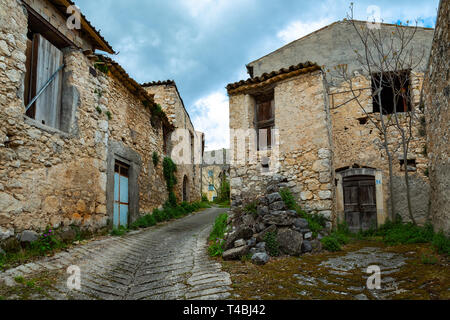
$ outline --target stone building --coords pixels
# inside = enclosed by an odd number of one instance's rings
[[[113,54],[114,50],[82,14],[80,23],[81,29],[71,29],[66,22],[70,15],[65,11],[73,2],[65,0],[0,0],[0,235],[0,241],[30,230],[39,232],[49,226],[55,228],[74,225],[93,230],[128,224],[136,220],[140,214],[161,206],[168,197],[161,164],[154,168],[152,154],[164,155],[164,141],[175,128],[164,113],[152,114],[156,107],[154,99],[113,60],[95,53],[95,49]],[[48,80],[54,78],[36,102],[31,101]]]
[[[344,82],[340,82],[330,77],[328,71],[339,65],[344,65],[352,76],[354,85],[361,94],[359,98],[366,112],[380,120],[372,95],[372,78],[357,62],[355,50],[365,51],[352,25],[345,21],[339,21],[293,42],[247,65],[251,79],[231,84],[227,87],[230,98],[231,160],[231,182],[233,207],[250,201],[265,193],[267,184],[272,180],[281,181],[291,189],[298,202],[306,211],[323,215],[335,223],[346,220],[354,230],[369,228],[384,223],[390,214],[389,184],[393,183],[397,214],[401,214],[407,220],[407,207],[403,177],[405,169],[411,171],[410,176],[414,215],[419,222],[424,223],[428,214],[429,198],[429,184],[427,176],[427,158],[424,153],[425,139],[420,133],[419,120],[414,126],[414,138],[411,144],[408,159],[403,159],[401,153],[394,153],[394,181],[389,181],[388,166],[386,155],[380,142],[380,134],[350,93]],[[421,89],[427,61],[421,61],[415,70],[411,70],[411,80],[407,89],[411,97],[411,106],[421,115],[419,108]],[[416,49],[418,62],[421,51],[428,55],[431,47],[433,29],[418,28],[411,46]],[[395,31],[396,25],[381,24],[381,32],[386,35]],[[400,138],[394,132],[389,143],[396,144]]]
[[[432,48],[428,74],[424,87],[425,107],[427,119],[427,130],[428,136],[427,141],[428,153],[430,160],[431,203],[430,216],[433,224],[437,230],[443,230],[450,235],[450,132],[449,128],[450,122],[450,111],[449,107],[450,93],[450,79],[449,75],[450,65],[449,31],[450,7],[450,0],[441,0],[434,40]]]
[[[230,150],[226,149],[222,149],[220,150],[209,151],[204,153],[204,159],[202,167],[202,177],[201,181],[202,189],[202,195],[206,195],[209,201],[214,201],[219,195],[219,191],[221,187],[222,183],[224,179],[229,180],[230,168]]]
[[[189,115],[174,80],[146,83],[142,85],[148,93],[154,97],[154,101],[163,109],[175,131],[169,135],[164,148],[166,152],[174,161],[177,165],[177,177],[178,183],[175,191],[177,198],[182,201],[193,202],[201,199],[201,168],[205,143],[204,134],[195,130]]]

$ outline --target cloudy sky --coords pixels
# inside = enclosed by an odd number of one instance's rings
[[[229,146],[228,121],[228,101],[225,86],[229,83],[248,78],[245,65],[250,62],[261,57],[296,39],[333,22],[345,18],[351,0],[95,0],[74,0],[81,10],[119,54],[113,58],[120,63],[137,82],[173,79],[176,83],[197,130],[205,132],[207,141],[207,151]],[[365,20],[369,17],[368,7],[375,4],[380,7],[382,21],[393,22],[420,19],[420,25],[434,28],[439,0],[354,0],[356,19]]]

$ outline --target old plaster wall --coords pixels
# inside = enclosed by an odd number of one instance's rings
[[[248,64],[248,66],[253,68],[253,72],[255,77],[297,64],[301,62],[311,61],[330,69],[339,64],[344,64],[348,65],[348,69],[351,73],[356,70],[361,70],[356,54],[353,50],[364,52],[363,46],[353,26],[344,21],[338,21],[291,43],[259,59]],[[425,57],[429,54],[434,30],[429,28],[418,28],[414,40],[409,46],[413,46],[416,57],[421,57],[425,51]],[[382,24],[380,30],[383,36],[387,35],[396,30],[394,25]],[[427,62],[424,58],[419,67],[422,71],[426,69]],[[365,22],[358,23],[365,25]]]
[[[427,120],[427,142],[430,161],[431,199],[431,207],[430,216],[433,224],[437,230],[443,230],[450,235],[450,141],[449,137],[450,111],[449,107],[450,93],[450,78],[449,74],[450,66],[450,53],[449,45],[450,41],[449,29],[450,1],[446,0],[442,0],[440,4],[440,8],[436,27],[435,36],[432,48],[429,70],[425,84],[425,104]]]
[[[203,134],[195,131],[189,115],[179,94],[176,86],[174,82],[169,81],[165,84],[155,85],[157,84],[148,85],[144,85],[147,92],[153,95],[155,102],[159,104],[167,115],[170,122],[176,129],[172,134],[169,143],[168,153],[177,165],[177,171],[176,176],[178,182],[175,187],[175,193],[179,201],[182,201],[183,195],[183,183],[184,177],[187,177],[188,185],[188,197],[187,201],[192,202],[197,201],[201,199],[201,175],[202,153],[198,153],[202,147]],[[198,155],[196,158],[191,152],[191,143],[194,143],[194,154],[196,151]],[[192,137],[194,141],[190,141]]]
[[[318,71],[279,82],[274,86],[275,100],[275,129],[279,131],[277,142],[270,152],[255,152],[255,140],[250,131],[246,140],[239,147],[238,137],[243,135],[243,130],[254,129],[254,118],[255,106],[254,99],[251,94],[230,95],[230,126],[232,130],[231,143],[231,188],[233,207],[253,201],[258,197],[265,194],[267,184],[274,179],[287,178],[286,186],[292,190],[298,202],[308,212],[319,212],[328,217],[332,216],[334,187],[332,183],[332,164],[331,141],[328,128],[330,121],[326,107],[326,96],[323,89],[323,75]],[[269,169],[262,168],[262,160],[266,157],[270,159]],[[244,155],[244,159],[238,158],[239,154]]]
[[[166,195],[161,168],[153,168],[151,157],[153,151],[162,152],[162,132],[151,127],[149,110],[111,74],[106,75],[100,72],[94,77],[88,69],[95,66],[78,50],[64,50],[65,74],[65,88],[71,88],[74,97],[72,122],[64,132],[43,125],[24,116],[23,89],[27,24],[27,16],[19,1],[2,1],[0,3],[0,20],[2,28],[0,32],[0,121],[0,224],[0,240],[5,239],[24,230],[40,231],[49,226],[54,227],[67,226],[73,224],[94,230],[108,226],[111,222],[112,212],[107,210],[107,185],[109,142],[115,141],[138,154],[141,165],[138,180],[139,203],[136,211],[150,211],[164,203]],[[111,114],[111,120],[107,115],[108,110]]]

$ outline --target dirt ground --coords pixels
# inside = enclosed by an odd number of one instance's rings
[[[437,255],[431,247],[427,244],[402,245],[389,247],[379,241],[353,241],[340,252],[333,253],[325,252],[314,255],[307,254],[298,258],[292,257],[285,257],[273,258],[266,266],[255,266],[250,261],[222,262],[224,270],[231,274],[233,285],[232,299],[257,300],[373,300],[446,300],[450,299],[450,279],[449,258]],[[367,274],[367,266],[379,265],[381,272],[381,290],[367,290],[367,278],[373,274]]]

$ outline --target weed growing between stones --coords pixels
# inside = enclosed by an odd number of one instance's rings
[[[168,207],[175,207],[177,204],[177,200],[174,191],[174,187],[177,183],[177,179],[175,174],[177,170],[177,166],[176,165],[171,158],[167,157],[165,157],[163,161],[163,174],[166,181],[167,189],[169,193],[169,198],[165,206]]]
[[[435,233],[432,225],[429,223],[422,227],[410,223],[404,224],[399,216],[395,222],[388,221],[386,224],[378,228],[358,233],[355,238],[362,239],[366,239],[372,237],[382,237],[384,243],[388,245],[412,244],[425,243],[430,243],[439,254],[443,254],[450,255],[450,238],[445,236],[444,232]]]
[[[65,239],[62,235],[65,230],[47,228],[45,232],[39,236],[37,240],[28,244],[15,241],[15,245],[10,247],[6,248],[4,254],[0,254],[0,270],[4,270],[24,264],[44,256],[49,256],[67,248],[74,244],[78,244],[83,241],[94,237],[95,235],[102,236],[107,234],[107,232],[100,231],[95,234],[87,230],[82,230],[78,227],[74,226],[69,226],[74,232],[73,237],[69,239]]]
[[[216,218],[214,225],[209,237],[210,245],[208,249],[208,252],[211,257],[215,257],[222,256],[224,249],[225,240],[224,239],[227,229],[228,213],[223,213]]]
[[[157,167],[159,163],[160,159],[160,158],[157,152],[153,152],[152,157],[152,159],[154,167]]]
[[[116,236],[122,236],[131,230],[143,229],[157,225],[159,223],[172,220],[181,218],[187,215],[198,211],[202,209],[210,208],[209,204],[204,202],[198,202],[190,203],[184,202],[174,207],[170,206],[166,206],[161,210],[155,208],[151,214],[146,214],[142,216],[132,224],[130,225],[129,229],[122,227],[118,229],[114,229],[111,233],[111,235]]]
[[[340,251],[342,250],[341,246],[344,245],[348,244],[350,241],[350,237],[351,235],[347,224],[343,223],[338,226],[337,230],[333,232],[330,236],[324,237],[321,241],[322,244],[324,249],[331,252],[335,252]]]
[[[264,240],[265,241],[267,250],[270,256],[274,257],[278,257],[280,255],[279,244],[277,240],[277,233],[275,232],[269,232],[265,235]]]
[[[31,248],[37,250],[43,254],[58,248],[64,247],[64,245],[56,236],[55,232],[51,228],[47,228],[45,232],[41,235],[37,241],[31,243]]]
[[[257,204],[254,202],[247,204],[244,209],[244,212],[248,214],[251,214],[256,215],[257,213]]]
[[[112,232],[111,230],[111,235],[114,236],[122,236],[128,232],[129,231],[128,228],[127,228],[123,226],[119,226],[118,228],[113,228]]]

